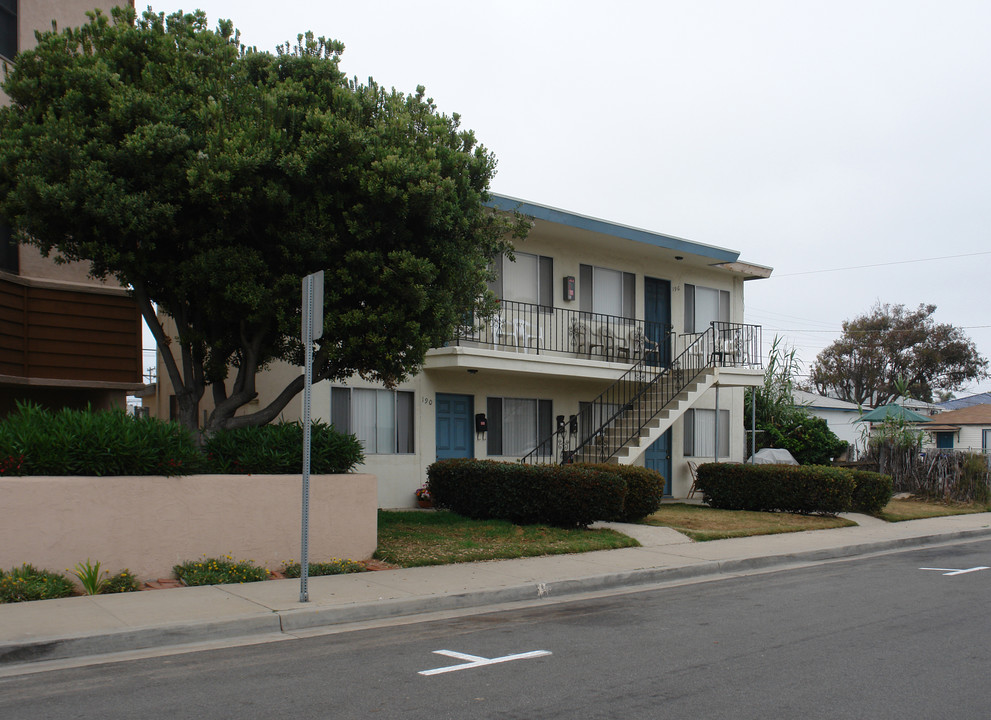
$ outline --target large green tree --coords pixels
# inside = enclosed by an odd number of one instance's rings
[[[904,305],[876,304],[868,313],[843,323],[843,336],[819,353],[810,369],[810,381],[817,391],[851,402],[874,407],[890,403],[902,395],[932,402],[935,393],[959,390],[968,382],[988,377],[988,361],[979,354],[975,345],[960,328],[933,320],[936,305],[922,304],[915,310],[907,310]]]
[[[20,53],[2,85],[13,105],[0,111],[0,213],[12,223],[20,239],[62,259],[89,261],[94,277],[113,277],[130,288],[156,340],[178,399],[180,421],[195,428],[199,401],[209,387],[216,407],[205,429],[262,424],[274,418],[303,387],[302,376],[292,381],[270,405],[250,414],[234,414],[256,396],[255,374],[276,359],[300,364],[300,278],[321,268],[326,271],[324,336],[315,353],[313,381],[359,375],[392,385],[420,369],[427,349],[449,339],[453,326],[484,299],[489,259],[509,249],[508,236],[525,234],[523,219],[498,216],[483,206],[496,160],[454,116],[442,115],[420,87],[411,95],[348,79],[338,66],[343,45],[307,34],[273,54],[243,47],[229,20],[209,30],[204,13],[164,15],[117,7],[110,18],[96,11],[83,27],[39,34],[37,48]],[[156,315],[155,306],[174,320],[176,333],[171,337]]]

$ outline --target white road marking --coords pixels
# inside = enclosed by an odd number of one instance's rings
[[[497,664],[516,660],[548,656],[553,653],[547,651],[539,650],[493,658],[488,658],[447,650],[440,650],[433,653],[467,661],[462,664],[421,671],[417,674],[428,676]]]
[[[973,568],[965,569],[937,568],[924,567],[919,570],[931,570],[943,572],[943,576],[950,576],[964,574],[978,571],[991,569],[991,567],[985,566],[978,566]]]

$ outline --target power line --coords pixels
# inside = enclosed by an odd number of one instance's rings
[[[937,257],[879,263],[866,265],[827,269],[772,275],[768,279],[826,273],[845,271],[857,269],[863,269],[896,265],[938,261],[938,260],[955,259],[986,255],[991,255],[991,251],[983,251],[979,252],[956,255],[942,256]]]

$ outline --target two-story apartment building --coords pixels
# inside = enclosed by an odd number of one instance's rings
[[[502,211],[518,210],[534,219],[529,238],[517,247],[514,262],[500,257],[492,289],[501,302],[492,317],[468,318],[447,344],[428,352],[422,373],[392,390],[354,378],[345,383],[319,382],[312,390],[313,415],[359,437],[367,458],[362,470],[378,476],[380,507],[413,506],[415,489],[424,481],[427,466],[438,458],[469,457],[556,463],[569,458],[645,464],[660,471],[668,480],[668,494],[684,497],[692,484],[686,460],[744,460],[743,388],[762,382],[759,328],[743,325],[744,281],[770,276],[770,268],[740,262],[738,252],[621,225],[507,197],[493,196],[491,206]],[[301,369],[284,365],[271,368],[258,382],[260,404],[265,405]],[[169,386],[162,372],[156,415],[167,416]],[[292,404],[283,417],[298,420],[300,404]]]
[[[31,400],[44,405],[104,408],[124,405],[127,393],[142,388],[141,317],[134,302],[124,289],[111,283],[99,283],[88,276],[86,263],[57,264],[51,259],[42,257],[35,248],[15,243],[8,226],[0,220],[0,416],[12,410],[17,400]],[[0,62],[14,64],[17,52],[35,45],[34,31],[51,29],[53,19],[59,27],[86,23],[85,11],[93,9],[93,0],[25,1],[0,0]],[[9,105],[9,99],[0,91],[0,105]]]

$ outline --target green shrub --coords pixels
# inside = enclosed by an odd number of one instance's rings
[[[758,511],[779,511],[804,514],[834,514],[850,510],[854,485],[852,474],[847,470],[825,466],[812,466],[706,463],[698,467],[698,482],[703,494],[703,501],[713,508]]]
[[[852,498],[851,511],[872,515],[878,515],[893,497],[893,479],[889,476],[870,471],[856,470],[849,470],[854,480],[854,487]]]
[[[621,516],[627,492],[626,484],[617,474],[579,465],[526,465],[519,463],[456,459],[439,461],[429,466],[427,471],[429,491],[436,507],[450,509],[463,516],[475,519],[503,519],[518,524],[547,524],[564,527],[585,527],[597,520],[611,520]]]
[[[45,570],[39,570],[26,563],[6,573],[0,570],[0,603],[9,603],[67,597],[74,592],[74,584],[63,575]]]
[[[106,579],[100,591],[100,594],[111,594],[129,592],[134,592],[140,590],[141,583],[138,580],[127,568],[120,572]]]
[[[0,422],[0,466],[5,474],[32,475],[178,475],[202,471],[203,458],[188,431],[176,423],[132,416],[121,410],[101,411],[64,409],[52,411],[30,403],[18,403],[16,410]]]
[[[308,576],[320,576],[355,573],[367,571],[364,565],[356,561],[345,559],[333,559],[329,561],[308,564]],[[301,573],[301,563],[292,561],[285,564],[283,571],[287,578],[299,578]]]
[[[206,441],[205,450],[212,472],[270,474],[300,473],[302,469],[303,426],[300,422],[283,423],[218,431]],[[311,428],[311,471],[315,474],[334,474],[350,472],[354,467],[364,461],[361,445],[355,436],[340,433],[325,423],[314,421]]]
[[[173,567],[173,571],[176,577],[188,586],[226,584],[252,582],[266,580],[269,574],[268,570],[254,566],[251,561],[237,561],[232,557],[227,555],[221,558],[205,558],[199,561],[190,561]]]
[[[623,510],[615,520],[622,522],[634,522],[642,519],[655,512],[660,508],[665,486],[665,478],[659,473],[644,467],[629,465],[595,464],[588,464],[583,466],[618,475],[626,483],[627,491]]]

